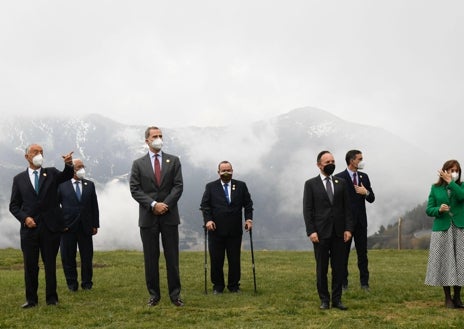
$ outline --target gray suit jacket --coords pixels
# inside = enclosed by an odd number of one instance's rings
[[[132,197],[139,203],[139,227],[149,227],[159,223],[170,225],[180,225],[180,218],[177,203],[181,196],[183,191],[183,181],[180,161],[178,157],[162,152],[162,173],[160,186],[156,186],[153,168],[149,153],[133,162],[130,179],[130,189]],[[162,202],[166,203],[169,207],[169,211],[163,215],[156,216],[153,213],[151,205],[153,201]]]

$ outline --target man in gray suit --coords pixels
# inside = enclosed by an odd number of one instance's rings
[[[183,182],[180,159],[176,156],[161,152],[163,143],[161,130],[157,127],[152,126],[147,128],[145,132],[145,141],[149,148],[148,153],[133,162],[130,179],[130,188],[132,196],[139,204],[139,224],[144,256],[146,285],[150,296],[148,306],[156,306],[161,299],[159,280],[160,234],[163,247],[166,264],[169,295],[172,303],[176,306],[185,305],[180,297],[181,287],[179,269],[179,238],[178,227],[180,220],[177,203],[183,193]]]

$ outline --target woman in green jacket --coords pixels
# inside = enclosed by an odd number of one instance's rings
[[[461,288],[464,284],[464,187],[461,181],[461,167],[457,160],[448,160],[438,172],[439,178],[437,182],[432,185],[428,199],[426,214],[434,218],[430,243],[429,254],[425,283],[426,285],[435,286],[443,286],[445,297],[445,306],[449,308],[464,308],[460,295]],[[454,297],[451,297],[451,286],[453,286]]]

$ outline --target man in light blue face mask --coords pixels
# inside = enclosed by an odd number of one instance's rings
[[[177,204],[183,192],[183,180],[180,159],[176,156],[161,151],[163,144],[163,136],[161,130],[154,126],[147,128],[145,132],[145,142],[148,147],[148,152],[133,162],[130,179],[130,189],[132,197],[139,203],[139,224],[144,256],[146,285],[149,295],[148,306],[155,306],[159,304],[161,297],[159,271],[160,236],[166,263],[169,297],[173,305],[180,308],[185,304],[181,298],[181,285],[179,269],[179,237],[178,226],[181,222]]]
[[[65,222],[65,231],[61,238],[60,250],[63,268],[68,288],[71,291],[77,291],[79,286],[76,264],[76,259],[77,247],[79,247],[79,251],[81,263],[81,288],[85,290],[90,290],[93,285],[92,276],[93,278],[93,235],[97,234],[99,226],[99,208],[95,186],[93,182],[85,178],[85,167],[81,159],[74,159],[74,177],[59,185],[59,200],[62,206]]]
[[[21,249],[23,253],[24,262],[26,293],[26,303],[22,305],[23,309],[38,306],[38,287],[39,267],[39,253],[44,264],[46,285],[46,305],[56,305],[58,301],[56,275],[56,258],[59,247],[61,233],[64,229],[64,222],[61,208],[58,202],[58,185],[72,178],[73,174],[72,152],[62,156],[65,163],[64,170],[60,171],[54,167],[43,168],[43,147],[37,144],[31,144],[26,149],[25,158],[28,162],[28,168],[14,177],[9,210],[21,224],[20,234],[21,238]]]
[[[359,271],[361,288],[365,291],[369,291],[369,276],[367,250],[367,226],[368,228],[366,209],[366,201],[373,204],[375,197],[369,177],[366,173],[361,171],[364,167],[363,154],[358,150],[351,150],[347,152],[345,159],[347,165],[347,169],[335,175],[347,181],[354,224],[354,230],[352,239],[346,243],[346,248],[345,271],[343,285],[344,290],[348,290],[348,261],[352,243],[352,240],[354,240],[357,253],[357,263]]]

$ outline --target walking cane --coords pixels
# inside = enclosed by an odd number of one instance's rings
[[[204,290],[205,296],[207,293],[207,230],[206,225],[203,225],[204,231]]]
[[[252,261],[253,278],[254,282],[254,291],[255,295],[257,293],[256,282],[255,264],[254,257],[253,243],[252,234],[252,229],[249,230],[250,242],[251,253]]]

